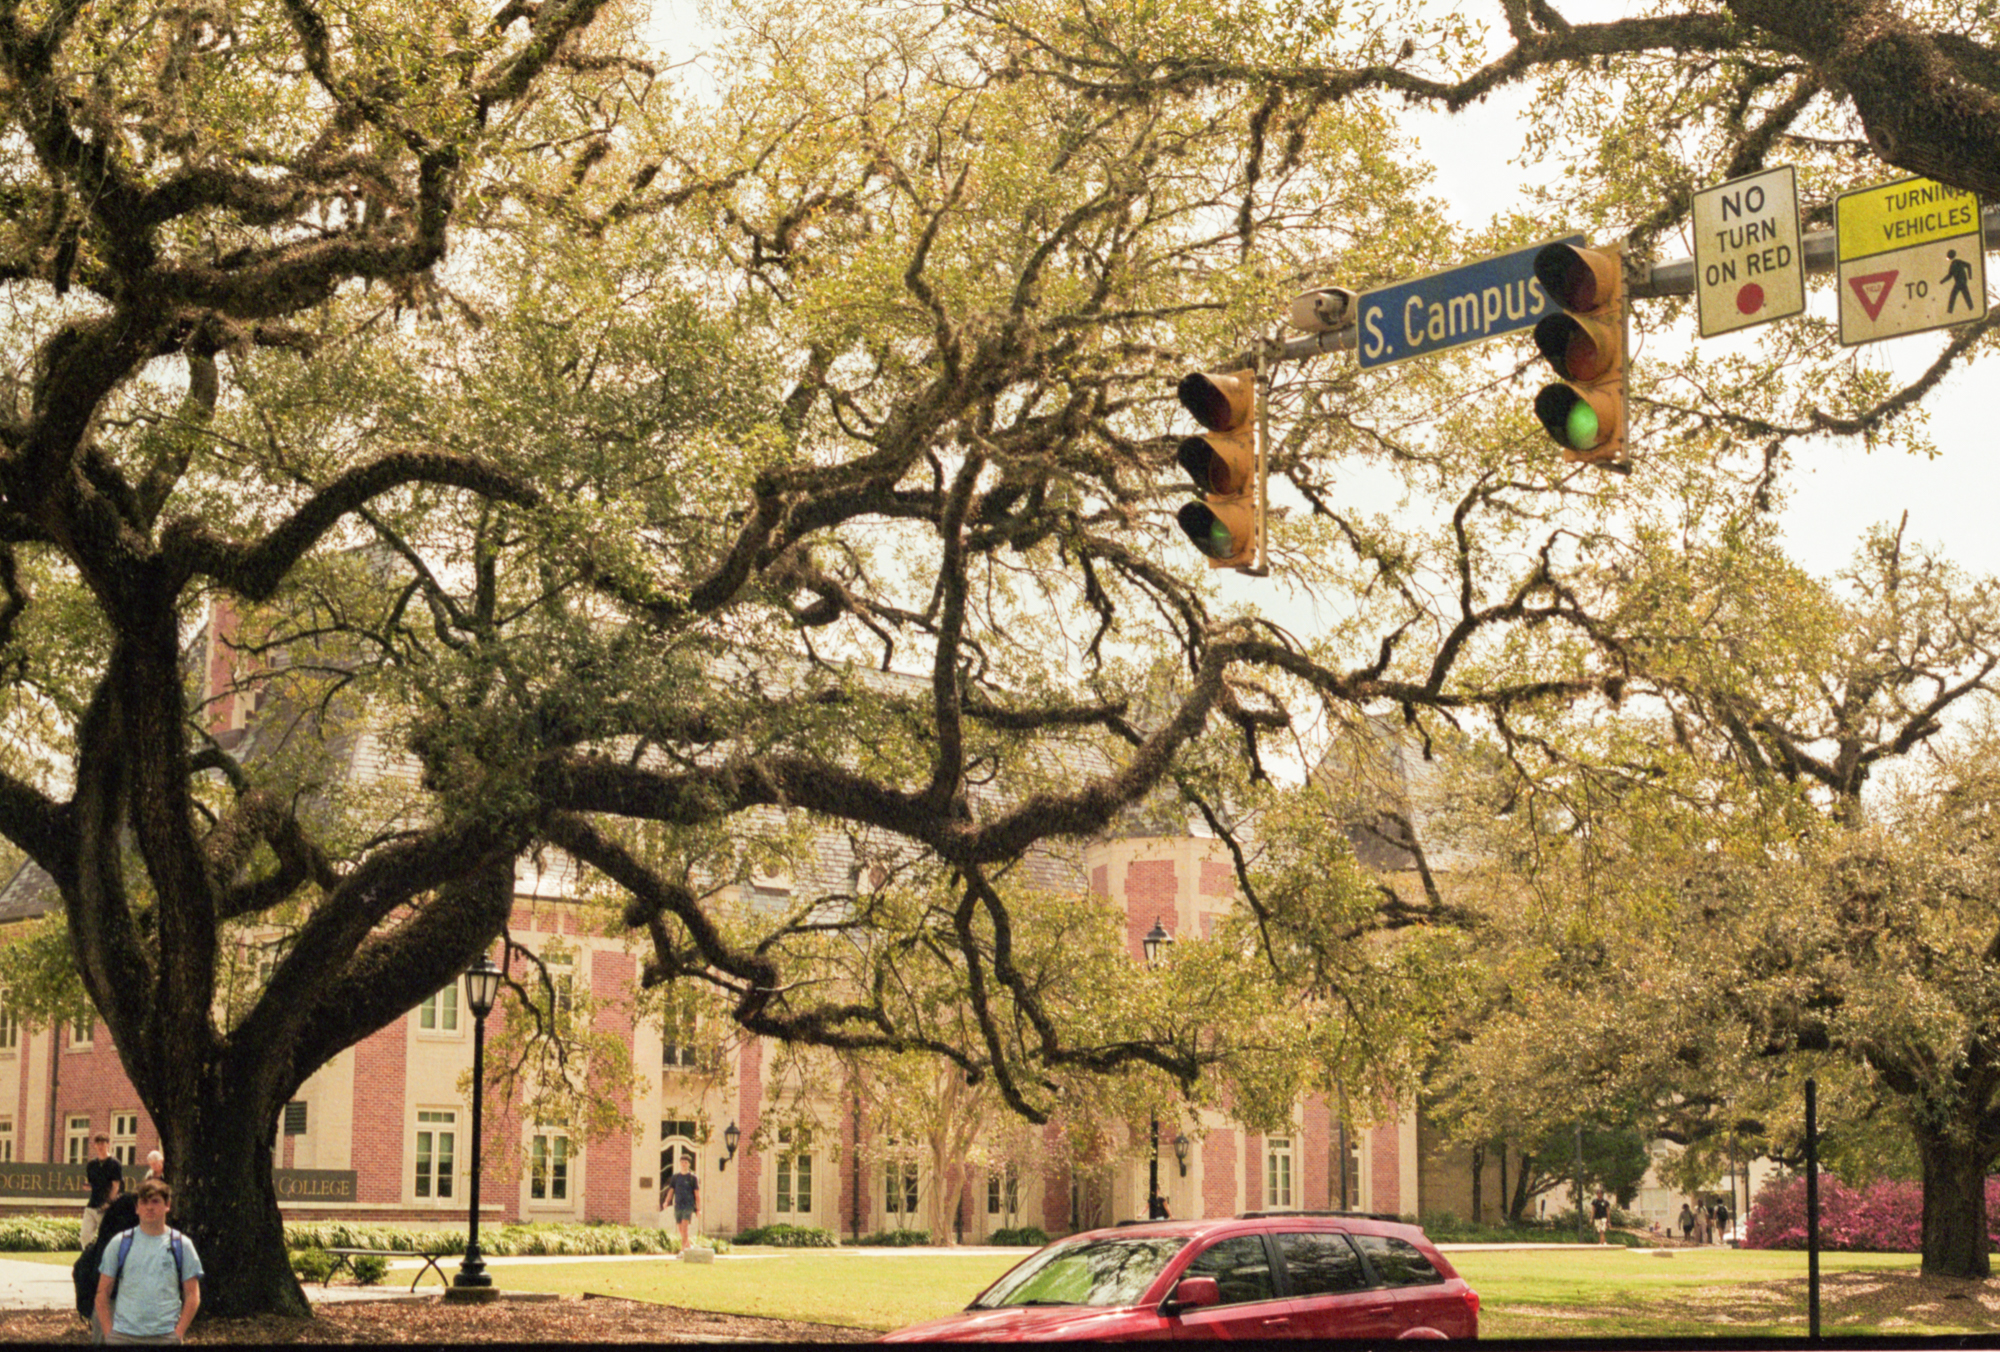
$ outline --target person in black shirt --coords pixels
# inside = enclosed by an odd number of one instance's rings
[[[1608,1225],[1610,1213],[1610,1203],[1601,1189],[1591,1203],[1591,1212],[1598,1243],[1602,1244],[1607,1242]]]
[[[92,1139],[92,1157],[86,1164],[86,1175],[90,1190],[81,1223],[81,1249],[91,1248],[109,1204],[123,1192],[122,1169],[119,1161],[109,1157],[109,1136],[101,1132]]]

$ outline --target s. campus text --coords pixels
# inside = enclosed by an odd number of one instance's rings
[[[1433,301],[1416,292],[1402,299],[1395,316],[1386,316],[1382,305],[1365,306],[1360,318],[1362,355],[1372,360],[1385,355],[1393,345],[1408,351],[1439,351],[1517,329],[1546,312],[1549,302],[1538,278],[1531,276]],[[1382,326],[1386,317],[1395,329],[1386,334]]]

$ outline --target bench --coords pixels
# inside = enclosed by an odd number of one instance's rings
[[[439,1265],[439,1258],[455,1255],[423,1254],[405,1250],[351,1247],[336,1247],[324,1250],[336,1259],[322,1283],[324,1289],[343,1268],[353,1272],[352,1261],[361,1256],[376,1256],[388,1259],[421,1259],[422,1263],[410,1288],[414,1293],[426,1270],[436,1272],[446,1287],[450,1286],[450,1280]]]

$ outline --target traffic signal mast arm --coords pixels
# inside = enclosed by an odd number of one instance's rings
[[[1695,288],[1695,267],[1693,259],[1681,259],[1652,265],[1626,281],[1627,300],[1641,300],[1694,294]],[[1305,359],[1319,355],[1357,347],[1356,309],[1348,306],[1339,326],[1287,339],[1271,351],[1269,360],[1280,362]],[[1837,237],[1833,230],[1805,233],[1801,239],[1804,267],[1808,273],[1830,273],[1836,271]],[[1982,210],[1983,241],[1986,252],[2000,252],[2000,204]]]

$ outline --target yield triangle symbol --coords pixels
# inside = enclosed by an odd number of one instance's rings
[[[1878,319],[1899,272],[1892,270],[1872,274],[1851,276],[1848,281],[1871,322]]]

